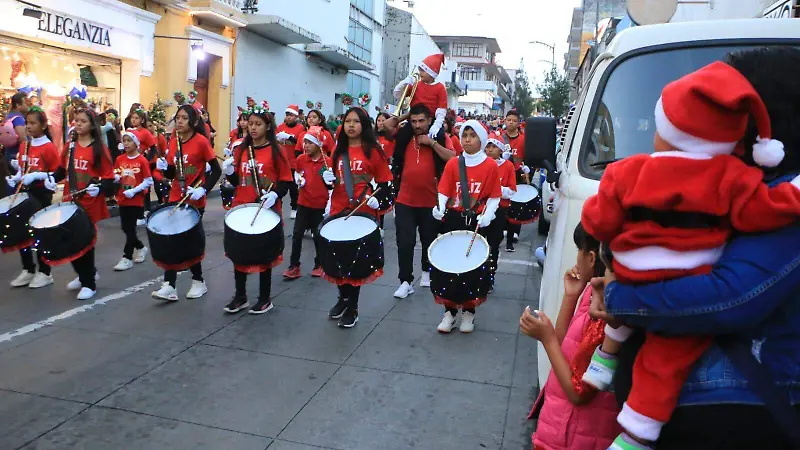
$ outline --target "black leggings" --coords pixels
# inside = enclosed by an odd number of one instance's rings
[[[296,211],[298,207],[299,192],[299,188],[295,182],[291,182],[289,185],[290,203],[291,209]],[[293,181],[294,177],[295,172],[296,171],[292,170]]]
[[[94,291],[96,290],[96,282],[95,277],[96,273],[95,260],[95,249],[93,248],[77,259],[71,262],[73,268],[78,275],[82,287],[88,288]]]
[[[189,268],[192,274],[192,279],[197,281],[204,282],[201,262],[199,262]],[[168,282],[174,289],[176,287],[177,271],[173,270],[166,270],[164,276],[164,281]],[[205,209],[200,207],[199,211],[201,220],[203,218]]]
[[[344,300],[348,307],[357,310],[360,293],[360,286],[355,286],[348,284],[338,285],[339,297]]]
[[[270,300],[271,292],[271,280],[272,270],[268,268],[267,270],[259,273],[259,300],[267,301]],[[235,287],[235,297],[247,297],[246,288],[246,284],[248,273],[239,271],[234,269]]]
[[[34,261],[32,251],[33,253],[33,246],[19,250],[19,251],[22,262],[23,269],[30,273],[35,273],[37,269],[36,263]],[[50,275],[51,271],[51,267],[42,259],[42,252],[37,251],[38,271],[46,275]]]
[[[139,250],[143,248],[144,244],[138,239],[136,230],[137,228],[137,221],[143,214],[144,208],[136,206],[119,206],[119,214],[121,223],[121,227],[126,237],[123,253],[123,257],[131,261],[134,249]]]
[[[290,267],[299,267],[302,248],[302,243],[305,231],[311,228],[313,235],[316,254],[314,261],[315,267],[320,265],[318,242],[317,235],[319,225],[323,219],[324,209],[315,209],[299,205],[297,211],[297,215],[294,224],[290,262]]]
[[[487,239],[490,245],[491,250],[490,254],[491,262],[491,268],[492,274],[496,274],[499,255],[499,248],[503,238],[503,233],[504,229],[507,229],[507,214],[508,208],[499,208],[496,212],[495,217],[488,229],[488,234]],[[513,238],[513,233],[509,236]]]

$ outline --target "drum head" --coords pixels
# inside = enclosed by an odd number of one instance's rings
[[[52,228],[60,225],[64,223],[74,215],[78,209],[78,206],[74,203],[70,202],[66,202],[50,206],[36,213],[30,220],[30,225],[34,228],[41,229]]]
[[[21,193],[14,195],[13,194],[2,199],[0,199],[0,214],[6,214],[9,210],[25,201],[28,197],[28,194],[21,192]],[[13,198],[13,204],[11,203]]]
[[[180,208],[170,215],[175,207],[164,207],[155,211],[148,216],[147,223],[147,229],[155,234],[164,235],[175,235],[183,233],[193,228],[200,220],[199,212],[193,208]]]
[[[251,235],[256,235],[268,232],[276,227],[281,222],[281,218],[277,213],[270,209],[262,209],[256,219],[255,223],[251,224],[261,204],[244,204],[230,210],[225,216],[225,222],[226,226],[239,233]]]
[[[333,219],[326,223],[320,230],[320,235],[324,238],[330,241],[351,241],[363,238],[376,230],[378,226],[374,220],[363,216],[353,215],[347,220],[343,217]]]
[[[535,199],[539,194],[538,190],[534,186],[528,185],[518,185],[516,193],[511,197],[511,202],[526,203]]]
[[[457,274],[469,272],[478,268],[488,260],[490,251],[489,244],[483,236],[477,234],[469,256],[465,256],[474,235],[472,231],[463,230],[450,232],[438,237],[431,245],[428,250],[430,263],[437,269],[443,272]]]

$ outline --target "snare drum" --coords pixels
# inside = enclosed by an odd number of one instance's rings
[[[226,256],[232,261],[236,270],[247,273],[263,272],[278,265],[283,261],[284,239],[283,225],[280,216],[274,211],[270,209],[262,209],[253,224],[254,218],[261,205],[257,203],[249,203],[235,207],[226,213],[224,221],[224,248]]]
[[[183,205],[175,211],[175,203],[168,203],[158,207],[148,215],[146,225],[147,232],[152,258],[155,264],[165,270],[185,270],[202,261],[205,249],[205,237],[200,212],[195,207],[188,205]]]
[[[525,224],[534,222],[538,218],[542,208],[541,198],[537,189],[531,185],[523,184],[517,186],[517,192],[510,198],[511,203],[508,209],[507,216],[509,222],[513,224]]]
[[[96,242],[97,230],[87,213],[77,204],[73,202],[62,202],[47,207],[35,213],[29,221],[36,241],[37,250],[42,256],[43,260],[51,266],[55,266],[76,260],[93,248]]]
[[[431,266],[431,289],[436,302],[450,308],[455,308],[459,306],[466,309],[471,309],[483,303],[491,287],[490,257],[490,247],[488,241],[479,233],[476,237],[472,231],[460,230],[449,232],[438,237],[430,246],[428,250],[428,256]],[[466,254],[474,235],[475,239],[468,257]]]
[[[366,213],[356,213],[345,221],[347,213],[344,212],[326,219],[320,224],[317,236],[321,264],[327,280],[338,285],[347,284],[358,286],[372,282],[383,275],[384,258],[383,245],[378,222],[374,216]]]
[[[30,246],[34,243],[32,233],[29,227],[29,221],[33,214],[41,208],[41,204],[27,193],[21,192],[21,193],[0,199],[0,248],[5,253],[16,251]]]

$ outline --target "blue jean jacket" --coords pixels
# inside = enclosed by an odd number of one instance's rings
[[[800,289],[800,222],[774,232],[749,235],[738,235],[727,245],[721,258],[708,275],[686,277],[669,281],[637,286],[610,283],[605,292],[606,306],[609,312],[629,325],[668,335],[708,335],[735,334],[752,340],[752,352],[787,393],[792,404],[800,404]],[[748,389],[746,380],[733,366],[720,349],[714,346],[696,363],[680,395],[679,406],[726,403],[747,404],[762,404],[759,398]],[[787,177],[775,182],[787,181],[793,177]]]

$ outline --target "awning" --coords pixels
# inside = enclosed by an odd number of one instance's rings
[[[301,27],[278,16],[253,14],[248,17],[248,21],[247,30],[265,38],[284,45],[295,44],[307,44],[316,43],[320,40],[319,36]]]
[[[307,54],[313,55],[334,66],[349,70],[355,70],[372,71],[376,67],[370,62],[362,60],[356,57],[348,51],[336,45],[308,44],[305,48]]]

